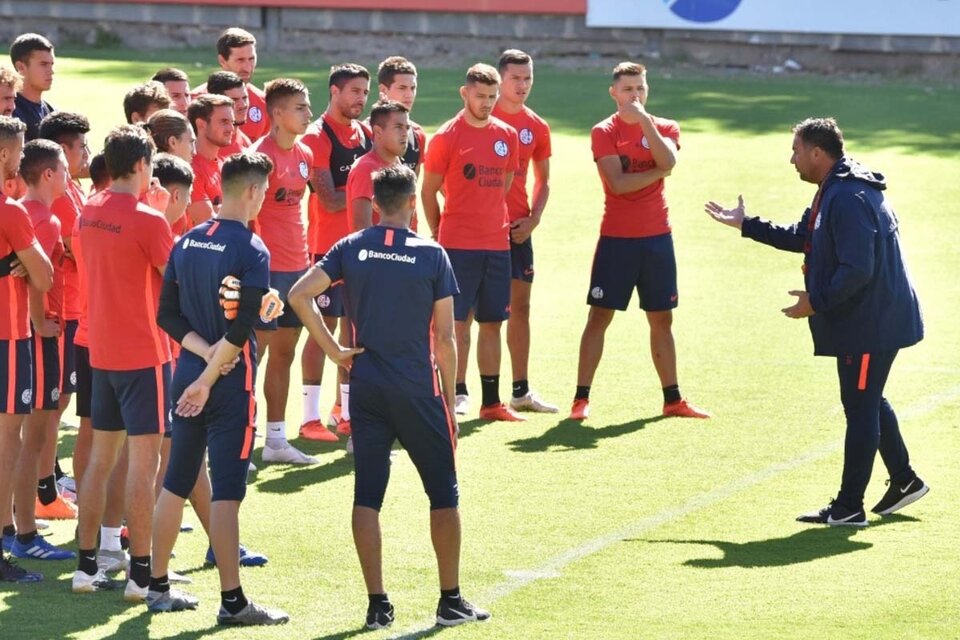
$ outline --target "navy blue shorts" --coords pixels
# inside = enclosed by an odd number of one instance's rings
[[[345,313],[343,298],[343,288],[342,283],[336,283],[314,299],[322,316],[339,318],[344,317]],[[318,264],[323,258],[325,254],[313,254],[313,260],[314,264]]]
[[[453,427],[442,396],[413,398],[404,393],[352,380],[349,400],[355,464],[355,490],[354,505],[380,510],[390,475],[390,453],[394,441],[398,440],[407,451],[417,470],[430,501],[430,509],[457,508],[459,498],[455,462],[455,448],[453,442]]]
[[[31,413],[33,396],[32,338],[26,338],[19,340],[0,340],[0,414],[25,415]]]
[[[155,367],[125,371],[117,371],[92,368],[92,424],[94,429],[105,431],[118,431],[126,429],[128,436],[163,434],[169,430],[169,392],[171,367],[169,362]]]
[[[76,355],[75,348],[75,335],[77,331],[79,322],[78,320],[67,320],[60,339],[61,359],[61,373],[60,394],[72,394],[76,392],[77,388]]]
[[[76,415],[81,418],[92,418],[92,371],[89,360],[89,351],[87,347],[76,344],[74,346],[77,384],[76,385]]]
[[[288,303],[287,297],[292,286],[302,277],[306,270],[291,272],[270,272],[270,286],[278,291],[280,298],[284,304],[284,311],[281,316],[269,322],[265,323],[258,319],[255,324],[255,330],[275,330],[279,328],[301,328],[302,324],[292,307]]]
[[[634,289],[638,292],[640,308],[646,311],[666,311],[678,306],[677,271],[672,237],[670,233],[652,237],[636,238],[600,237],[595,252],[587,301],[588,305],[617,310],[626,310]]]
[[[60,386],[61,379],[60,372],[60,337],[42,337],[35,332],[31,342],[33,351],[33,389],[34,395],[33,410],[55,410],[59,408]]]
[[[456,321],[466,321],[472,309],[477,322],[501,322],[509,318],[511,275],[510,250],[499,251],[447,249],[448,254],[460,292],[454,299],[454,316]]]
[[[251,392],[215,385],[201,414],[190,419],[173,414],[172,441],[168,467],[163,483],[164,488],[185,500],[195,486],[203,461],[204,453],[208,452],[210,478],[212,489],[212,501],[242,501],[245,497],[247,472],[253,448],[255,432],[255,399]],[[176,380],[172,387],[178,398],[190,381]]]
[[[534,278],[534,253],[532,243],[532,238],[528,238],[525,242],[518,244],[511,242],[511,263],[512,279],[532,283]]]

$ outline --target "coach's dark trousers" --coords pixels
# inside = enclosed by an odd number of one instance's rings
[[[846,431],[842,482],[837,502],[848,509],[857,510],[863,507],[864,494],[870,479],[878,448],[892,482],[900,484],[908,482],[916,476],[909,463],[909,456],[900,432],[897,417],[892,407],[882,394],[893,362],[898,353],[894,351],[840,356],[836,358],[842,403],[846,417]]]

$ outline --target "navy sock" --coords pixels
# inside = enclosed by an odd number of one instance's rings
[[[446,590],[441,589],[441,597],[449,601],[455,603],[460,601],[461,597],[459,586],[457,586],[452,589]]]
[[[678,384],[674,384],[663,388],[664,403],[667,404],[678,402],[682,399]]]
[[[33,541],[37,534],[37,530],[33,530],[24,534],[17,534],[16,538],[19,543],[23,544],[27,544]]]
[[[78,549],[78,570],[82,571],[88,575],[95,575],[98,571],[96,549]]]
[[[368,594],[369,602],[371,606],[380,606],[389,605],[389,599],[386,593],[382,593],[378,594]]]
[[[55,476],[56,480],[63,478],[66,474],[62,470],[59,462],[59,458],[55,458]]]
[[[529,387],[528,380],[524,379],[522,380],[515,380],[513,383],[513,398],[521,398],[529,393]]]
[[[130,578],[141,588],[148,585],[150,581],[150,556],[131,556],[130,561]]]
[[[53,503],[56,499],[58,494],[57,489],[56,479],[55,475],[52,474],[38,481],[38,498],[42,505],[47,505]]]
[[[466,382],[462,383],[456,383],[456,387],[455,392],[456,395],[469,395],[468,392]]]
[[[481,375],[482,401],[482,406],[491,406],[500,404],[499,387],[499,375],[491,376],[485,376]]]
[[[16,530],[15,525],[11,524],[3,527],[2,532],[2,536],[11,536],[16,534]]]
[[[589,385],[579,385],[576,387],[575,400],[584,399],[589,399],[590,387]]]
[[[246,607],[248,602],[243,593],[242,586],[235,589],[221,592],[221,605],[232,615],[236,615]]]
[[[149,582],[149,590],[162,593],[170,591],[170,583],[167,575],[166,574],[160,577],[155,577],[151,576]]]

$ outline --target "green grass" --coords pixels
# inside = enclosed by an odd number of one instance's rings
[[[681,305],[674,319],[684,393],[717,415],[707,423],[656,419],[662,401],[648,351],[646,322],[635,308],[616,317],[592,394],[593,417],[583,426],[541,415],[522,425],[464,421],[459,460],[464,528],[462,583],[465,593],[494,612],[492,623],[445,632],[443,637],[528,638],[958,638],[959,621],[960,522],[953,511],[960,478],[955,452],[960,448],[960,330],[960,262],[952,242],[960,232],[957,90],[813,77],[709,76],[686,72],[651,76],[651,111],[679,120],[683,129],[681,162],[667,183],[680,267]],[[802,284],[798,258],[742,240],[701,213],[707,198],[731,203],[743,192],[749,211],[784,221],[795,220],[814,194],[789,165],[791,123],[814,113],[838,116],[853,156],[886,174],[927,323],[927,340],[900,355],[888,386],[916,466],[934,491],[904,514],[857,532],[804,528],[792,521],[798,512],[823,505],[838,487],[843,420],[832,361],[814,358],[806,324],[785,319],[778,310],[790,302],[786,292]],[[228,638],[347,638],[357,634],[367,602],[349,532],[353,466],[341,449],[307,444],[323,463],[311,468],[263,467],[241,511],[242,539],[272,558],[266,569],[242,571],[246,593],[293,615],[288,628],[218,632]],[[537,238],[532,384],[566,411],[573,389],[589,267],[602,210],[602,197],[589,149],[589,127],[612,109],[602,75],[538,69],[532,105],[553,124],[555,135],[551,202]],[[202,603],[197,612],[153,617],[107,593],[82,598],[68,593],[72,563],[23,563],[46,571],[42,586],[0,587],[0,638],[130,637],[197,638],[213,633],[218,587],[216,572],[201,568],[206,538],[200,532],[182,535],[172,567],[191,576]],[[399,614],[395,633],[420,630],[433,614],[437,582],[427,529],[427,502],[413,467],[402,451],[396,459],[383,516],[386,583]],[[120,99],[126,89],[168,61],[209,71],[207,52],[79,51],[59,60],[54,105],[88,112],[94,123],[93,147],[121,116]],[[456,112],[459,70],[423,70],[415,118],[431,129]],[[258,69],[258,81],[282,74],[303,77],[314,90],[315,113],[325,107],[324,64],[292,63]],[[72,524],[55,523],[52,541],[72,545]],[[867,504],[881,496],[885,473],[878,463]],[[292,388],[288,424],[299,424],[299,388]],[[467,381],[479,393],[474,365]],[[325,407],[331,403],[332,385],[326,384]]]

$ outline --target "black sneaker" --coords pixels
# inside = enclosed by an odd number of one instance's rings
[[[476,607],[461,597],[453,603],[448,602],[447,598],[441,597],[438,604],[436,620],[438,625],[449,627],[459,625],[467,622],[478,621],[487,621],[492,615],[487,611]]]
[[[825,524],[831,526],[847,526],[864,527],[868,526],[868,522],[866,518],[865,512],[861,509],[854,511],[846,508],[831,500],[828,505],[818,511],[800,515],[795,519],[800,522],[818,524]]]
[[[42,581],[42,574],[35,572],[30,572],[19,566],[13,561],[4,556],[0,552],[0,582],[10,582],[23,584],[26,583],[34,583]]]
[[[366,617],[366,628],[372,630],[389,628],[392,624],[395,617],[395,611],[393,605],[388,602],[383,602],[369,605]]]
[[[289,616],[281,610],[265,608],[249,600],[247,606],[236,614],[231,614],[221,605],[217,618],[217,624],[222,625],[254,626],[263,625],[275,625],[284,624],[289,621]]]
[[[889,515],[918,500],[929,492],[929,487],[916,475],[912,480],[905,484],[896,484],[887,479],[888,488],[881,500],[870,510],[879,515]]]

